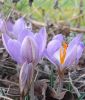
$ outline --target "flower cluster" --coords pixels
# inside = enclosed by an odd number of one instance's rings
[[[20,72],[20,87],[21,93],[26,94],[28,90],[26,90],[29,85],[31,84],[31,80],[33,75],[33,70],[35,66],[36,66],[40,59],[43,55],[45,49],[47,38],[47,36],[45,28],[41,28],[39,32],[35,34],[29,29],[27,27],[25,22],[23,18],[18,19],[15,23],[13,23],[9,21],[5,22],[1,20],[3,22],[0,22],[1,24],[1,31],[3,32],[2,36],[2,40],[5,47],[7,51],[10,55],[18,64],[22,66]]]
[[[73,64],[77,64],[82,54],[84,46],[83,47],[82,36],[83,35],[79,34],[68,44],[64,41],[64,38],[62,34],[61,34],[54,36],[52,40],[48,43],[47,48],[46,47],[47,37],[46,30],[45,28],[41,28],[39,32],[35,34],[31,31],[33,30],[28,29],[26,24],[23,18],[19,18],[15,23],[13,23],[10,21],[5,21],[0,19],[0,31],[3,32],[2,37],[3,44],[5,47],[7,51],[10,55],[16,62],[22,66],[20,72],[19,81],[20,79],[20,90],[23,95],[26,95],[27,92],[32,80],[34,67],[38,64],[39,60],[44,56],[51,62],[55,65],[58,71],[61,78],[63,76],[61,75],[65,68],[71,68],[72,63]]]

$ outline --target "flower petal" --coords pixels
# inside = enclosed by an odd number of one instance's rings
[[[5,21],[5,20],[0,19],[0,31],[3,33],[8,33],[6,34],[12,33],[13,29],[13,23],[9,20]]]
[[[22,32],[25,27],[25,22],[23,18],[22,17],[18,19],[15,23],[13,27],[13,32],[16,36],[17,38],[18,36],[18,34],[22,33]]]
[[[34,61],[38,60],[38,48],[36,42],[32,37],[28,36],[26,36],[23,41],[22,44],[21,48],[21,52],[22,60],[24,61],[28,61],[29,63],[32,62],[36,62]]]
[[[3,44],[9,54],[8,45],[7,44],[10,38],[7,34],[3,33],[2,36],[2,38]]]
[[[55,55],[53,55],[57,62],[59,62],[60,65],[60,49],[59,49],[53,54]]]
[[[3,23],[3,21],[0,17],[0,29],[2,25]]]
[[[33,64],[31,63],[28,64],[26,61],[21,68],[20,72],[19,81],[20,87],[20,91],[21,95],[25,96],[28,92],[30,88],[32,80],[33,74]]]
[[[26,28],[19,34],[18,39],[21,43],[25,37],[28,36],[33,36],[33,33],[30,31],[32,30],[30,30]]]
[[[62,34],[59,34],[55,36],[52,38],[58,40],[62,42],[64,38]]]
[[[46,50],[44,53],[44,57],[46,57],[50,62],[56,66],[55,62],[52,58],[52,56],[49,56]]]
[[[10,20],[10,18],[6,23],[6,25],[8,32],[12,32],[13,30],[13,25],[14,25]]]
[[[72,47],[76,44],[79,44],[82,38],[82,34],[78,34],[69,44],[68,47],[69,45],[69,50],[73,48]]]
[[[39,56],[42,56],[42,54],[44,51],[46,45],[47,39],[46,29],[45,28],[41,28],[38,34],[35,35],[35,39],[39,48]]]
[[[0,32],[3,32],[4,28],[3,30],[3,19],[0,19]]]
[[[58,40],[55,39],[55,40],[50,41],[47,46],[47,51],[49,55],[53,56],[53,55],[61,46],[62,42]]]
[[[5,20],[1,19],[0,20],[0,32],[5,33],[9,30],[6,29],[6,24]]]
[[[61,64],[57,61],[59,60],[55,60],[57,59],[53,56],[49,55],[47,51],[45,49],[44,56],[45,57],[53,64],[54,64],[54,65],[57,69],[60,65]]]
[[[69,48],[71,47],[68,47],[66,54],[64,66],[70,66],[76,61],[77,53],[77,46],[79,46],[75,44],[70,50]]]
[[[21,61],[20,50],[21,46],[20,43],[16,40],[10,39],[7,44],[7,47],[9,52],[8,52],[13,59],[19,63],[21,63]]]
[[[77,49],[77,62],[76,62],[78,65],[79,60],[82,55],[84,49],[84,45],[82,41],[78,46]]]
[[[67,66],[68,64],[68,66],[74,64],[72,63],[76,61],[77,53],[77,48],[80,42],[81,42],[82,36],[83,35],[79,34],[69,43],[67,50],[65,61],[65,65]]]

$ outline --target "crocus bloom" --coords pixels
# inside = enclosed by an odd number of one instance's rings
[[[23,95],[27,95],[26,94],[28,90],[29,85],[31,82],[34,67],[37,65],[40,59],[43,55],[44,50],[46,45],[47,37],[46,30],[45,28],[41,28],[39,32],[35,34],[33,34],[33,32],[27,28],[27,27],[23,18],[18,19],[15,23],[16,24],[14,24],[10,22],[6,22],[5,24],[7,29],[3,32],[9,32],[7,33],[2,34],[2,40],[5,47],[10,56],[19,64],[22,65],[20,72],[20,90],[22,94],[23,92]],[[12,34],[15,37],[13,38],[9,37],[8,33]]]
[[[69,68],[71,68],[73,64],[77,64],[82,54],[83,50],[84,47],[81,38],[82,40],[82,35],[79,34],[68,44],[65,42],[62,34],[58,34],[60,35],[57,35],[48,43],[47,48],[45,54],[45,55],[48,59],[49,60],[56,66],[60,75],[61,78],[63,76],[60,74],[63,74],[64,69]]]

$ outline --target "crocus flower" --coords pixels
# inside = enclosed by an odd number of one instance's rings
[[[3,33],[5,33],[10,36],[14,36],[11,38],[15,38],[18,39],[19,34],[23,33],[22,32],[26,27],[26,25],[24,19],[22,17],[20,18],[14,23],[10,20],[12,19],[8,19],[6,22],[4,19],[0,19],[0,31]]]
[[[48,44],[47,47],[45,54],[45,55],[48,59],[49,60],[55,65],[58,70],[59,76],[62,77],[63,75],[64,70],[67,68],[71,68],[73,64],[77,64],[82,54],[84,46],[83,47],[83,43],[81,39],[82,39],[82,35],[80,34],[79,34],[68,44],[65,42],[62,34],[58,34],[60,35],[57,35],[54,37],[53,38]]]
[[[5,23],[6,27],[6,31],[3,32],[9,32],[7,33],[2,34],[2,38],[3,44],[5,47],[10,56],[19,64],[22,66],[20,71],[20,75],[19,79],[20,83],[20,90],[23,95],[27,95],[26,94],[28,90],[29,85],[30,86],[33,74],[33,70],[34,68],[38,63],[40,59],[43,55],[46,44],[47,38],[46,30],[45,28],[41,28],[39,32],[35,34],[33,34],[33,32],[27,28],[26,24],[23,18],[18,19],[15,23],[16,24],[10,23],[12,22],[7,22]],[[11,38],[8,34],[8,33],[12,34],[14,37],[15,38]]]

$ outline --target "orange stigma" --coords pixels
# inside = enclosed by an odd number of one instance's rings
[[[63,41],[62,46],[60,49],[60,63],[63,64],[64,64],[65,56],[66,58],[66,53],[68,45],[68,44],[64,42]]]

